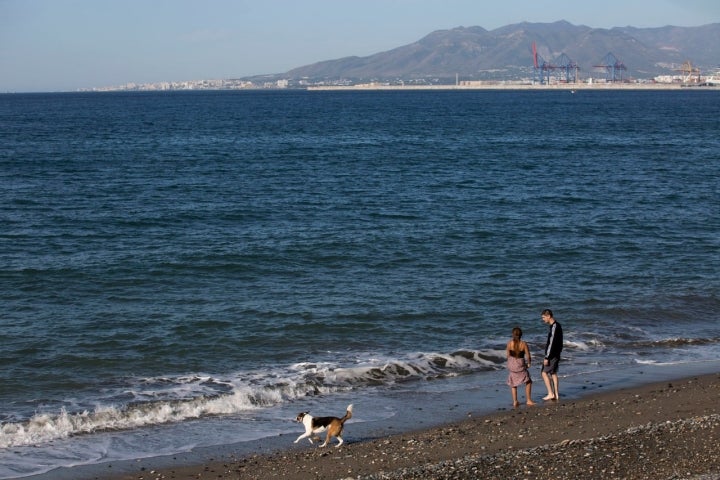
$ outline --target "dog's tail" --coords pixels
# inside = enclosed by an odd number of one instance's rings
[[[352,417],[353,406],[351,403],[347,408],[345,415],[340,419],[342,424],[343,424]]]

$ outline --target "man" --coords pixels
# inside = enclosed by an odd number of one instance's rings
[[[563,346],[563,333],[561,325],[554,319],[552,311],[548,309],[542,311],[541,317],[544,323],[550,326],[548,333],[547,341],[544,354],[543,366],[541,374],[548,392],[549,393],[542,400],[559,400],[559,390],[558,367]]]

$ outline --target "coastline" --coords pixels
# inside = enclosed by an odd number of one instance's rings
[[[129,463],[123,469],[116,465],[96,465],[85,469],[69,468],[45,474],[60,479],[136,480],[159,479],[319,479],[374,479],[547,478],[665,478],[720,479],[720,454],[715,450],[720,441],[720,371],[680,377],[681,370],[673,370],[664,381],[651,374],[644,384],[621,383],[556,402],[542,402],[544,388],[536,378],[533,398],[539,403],[536,407],[501,408],[491,413],[457,412],[457,420],[403,430],[376,428],[369,430],[351,422],[346,426],[344,446],[321,448],[304,443],[294,445],[295,433],[274,438],[251,453],[227,447],[210,448],[192,460],[179,455],[168,458],[148,458]]]
[[[408,91],[441,90],[479,91],[488,90],[526,90],[549,91],[559,90],[572,92],[583,91],[629,90],[634,91],[642,90],[659,91],[695,90],[708,91],[720,91],[720,87],[716,85],[712,86],[705,86],[688,84],[638,83],[572,83],[538,84],[491,82],[462,82],[455,85],[389,85],[378,83],[361,84],[349,86],[313,86],[307,87],[307,91]]]

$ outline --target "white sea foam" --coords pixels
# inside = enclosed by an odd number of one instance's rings
[[[564,348],[569,349],[574,349],[578,351],[586,352],[603,347],[603,343],[597,339],[593,339],[585,341],[577,340],[567,340],[567,338],[564,342]]]
[[[635,363],[642,365],[668,366],[688,364],[693,363],[698,363],[696,362],[688,362],[687,360],[665,361],[660,361],[652,359],[647,360],[641,359],[634,359]]]
[[[243,371],[230,378],[220,379],[210,375],[144,378],[122,393],[131,395],[132,401],[122,405],[112,404],[100,405],[93,409],[71,412],[64,408],[56,414],[45,412],[36,414],[26,421],[4,423],[0,428],[0,448],[37,445],[73,436],[113,430],[128,430],[212,416],[239,414],[273,406],[309,395],[325,395],[360,388],[390,386],[399,382],[459,375],[464,372],[502,368],[502,352],[490,350],[486,351],[459,351],[451,354],[435,353],[418,353],[403,359],[381,359],[359,360],[349,365],[340,365],[327,362],[294,364],[287,371]]]
[[[110,430],[127,430],[209,416],[234,414],[249,411],[276,404],[283,400],[283,392],[275,389],[240,386],[229,394],[211,397],[201,396],[181,401],[162,401],[138,403],[126,406],[122,408],[113,406],[98,407],[93,411],[70,413],[63,409],[56,415],[44,413],[37,414],[27,421],[2,424],[0,428],[0,448],[6,448],[27,445],[36,445],[72,436]]]

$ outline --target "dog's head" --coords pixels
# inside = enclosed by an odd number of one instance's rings
[[[295,420],[298,422],[302,423],[305,416],[309,414],[309,412],[302,412],[298,414]]]

